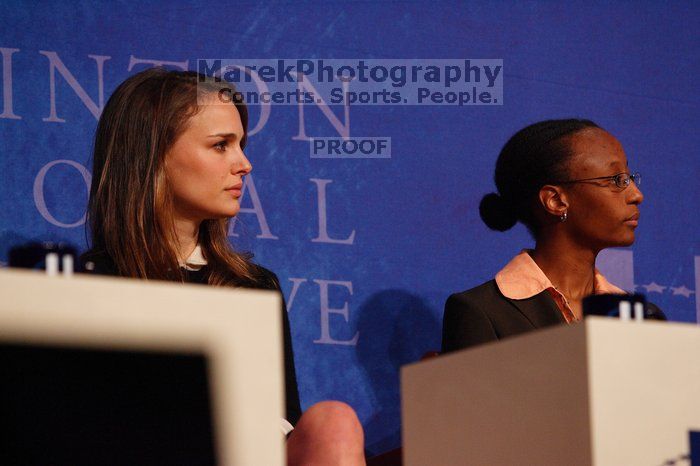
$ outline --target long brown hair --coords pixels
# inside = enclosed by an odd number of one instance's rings
[[[107,102],[97,126],[93,156],[93,175],[88,210],[93,252],[106,255],[113,262],[116,274],[128,277],[183,281],[184,277],[177,261],[177,242],[172,215],[172,196],[164,168],[166,155],[191,118],[199,111],[197,99],[210,94],[231,97],[239,112],[244,131],[241,147],[245,147],[248,119],[247,109],[230,85],[191,71],[170,71],[154,67],[130,77],[118,87]],[[228,219],[212,219],[201,222],[198,240],[210,268],[209,283],[215,285],[255,286],[261,278],[261,269],[250,261],[250,255],[234,252],[228,240]]]

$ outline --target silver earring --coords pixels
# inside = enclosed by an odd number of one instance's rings
[[[561,214],[560,219],[561,222],[565,222],[566,221],[568,217],[568,213],[565,211]]]

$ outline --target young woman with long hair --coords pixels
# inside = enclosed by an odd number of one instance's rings
[[[253,168],[243,152],[247,141],[248,114],[246,107],[228,84],[194,73],[153,68],[130,77],[117,88],[105,106],[97,127],[93,157],[93,181],[90,192],[88,214],[92,247],[83,257],[85,268],[98,273],[145,279],[279,290],[279,282],[273,273],[251,261],[251,256],[233,250],[227,236],[229,220],[238,213],[243,179]],[[362,429],[353,410],[343,403],[330,401],[315,404],[302,416],[296,380],[289,323],[283,309],[287,415],[283,428],[287,433],[296,424],[287,441],[288,464],[364,464]]]

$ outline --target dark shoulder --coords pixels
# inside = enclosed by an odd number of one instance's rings
[[[446,306],[461,306],[477,305],[503,299],[503,297],[494,279],[493,279],[471,289],[450,295],[446,303]]]
[[[495,280],[490,280],[478,286],[465,291],[450,295],[446,301],[444,309],[443,322],[443,326],[458,325],[464,325],[467,321],[472,322],[476,320],[485,322],[493,319],[494,312],[497,314],[505,300],[498,287]]]
[[[468,290],[450,295],[445,304],[442,332],[442,352],[446,353],[493,341],[498,340],[500,335],[493,321],[492,310],[492,304],[504,300],[493,279],[483,284]]]
[[[274,272],[258,264],[252,263],[251,266],[252,272],[255,282],[249,286],[252,288],[275,290],[279,290],[281,289],[278,277]]]

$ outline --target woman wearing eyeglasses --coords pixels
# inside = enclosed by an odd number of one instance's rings
[[[495,181],[499,193],[487,194],[480,203],[481,218],[489,228],[499,231],[508,230],[520,220],[535,238],[535,248],[518,254],[488,282],[467,291],[451,295],[445,304],[442,351],[448,352],[508,337],[552,325],[576,322],[582,320],[582,300],[586,295],[625,292],[606,280],[595,267],[596,256],[604,248],[630,246],[634,241],[643,195],[639,189],[640,175],[629,171],[626,155],[619,141],[592,121],[570,119],[542,121],[520,130],[504,146],[496,162]],[[651,318],[666,320],[663,311],[650,304]]]

